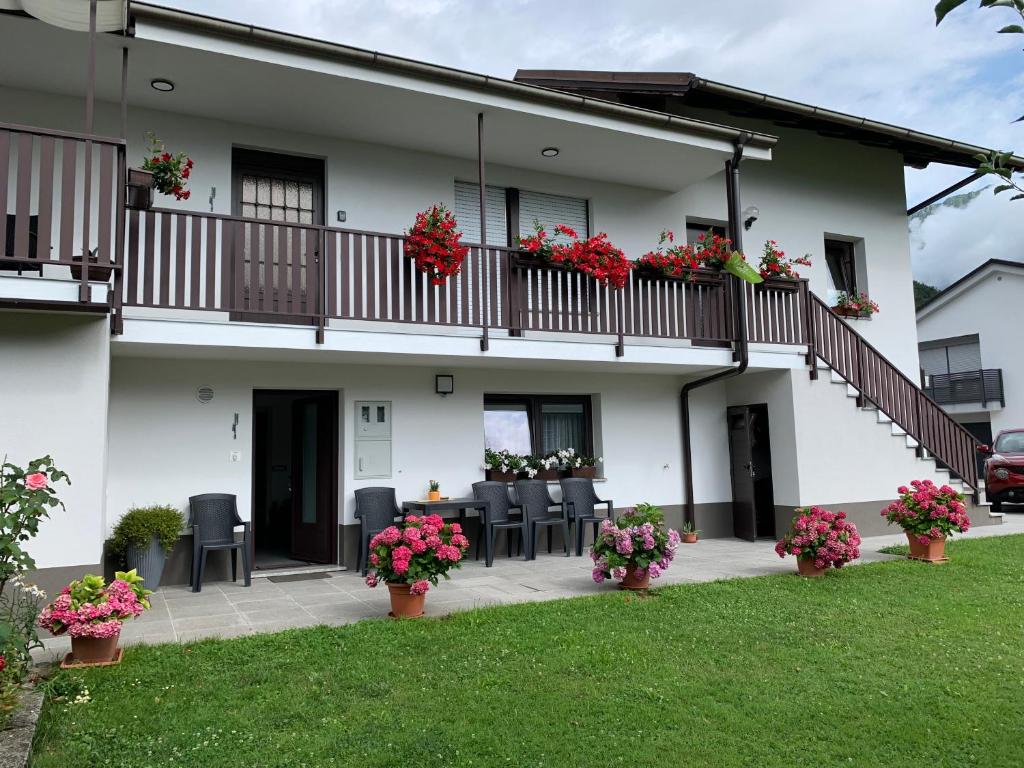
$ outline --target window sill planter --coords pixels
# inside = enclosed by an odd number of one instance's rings
[[[128,181],[126,187],[126,204],[128,208],[136,210],[149,210],[153,202],[153,194],[154,180],[152,172],[136,168],[130,168],[128,174]]]
[[[120,635],[120,626],[113,636],[103,638],[91,637],[71,637],[71,653],[64,663],[70,667],[103,666],[119,663],[121,659],[117,646]]]
[[[619,589],[634,591],[645,591],[649,589],[650,581],[650,573],[645,568],[642,578],[636,575],[637,565],[631,564],[626,566],[626,572],[623,578],[619,584]]]
[[[581,467],[573,467],[568,470],[568,477],[593,479],[596,478],[596,466],[583,466]]]
[[[825,568],[816,568],[813,557],[798,557],[797,562],[799,576],[806,578],[815,578],[822,577],[825,572]]]
[[[860,311],[838,306],[835,306],[831,308],[834,313],[842,317],[857,319],[870,319],[870,315]]]
[[[707,269],[687,269],[677,275],[673,274],[668,274],[656,268],[645,265],[640,265],[633,270],[639,278],[649,280],[659,280],[671,282],[680,282],[698,285],[717,286],[724,285],[724,272]]]
[[[910,550],[909,559],[912,559],[931,563],[948,561],[948,559],[945,555],[945,537],[930,538],[927,544],[922,544],[917,536],[908,531],[904,531],[907,537]]]
[[[108,282],[112,273],[112,268],[108,266],[91,266],[98,264],[98,257],[94,255],[90,255],[88,261],[90,265],[88,277],[90,282]],[[76,280],[81,280],[83,272],[81,265],[82,259],[82,255],[73,255],[72,260],[80,265],[72,265],[70,268],[72,278]]]
[[[525,251],[514,251],[512,254],[511,266],[514,268],[533,269],[548,269],[564,271],[572,271],[570,267],[564,264],[551,262],[546,258],[536,253]]]
[[[393,618],[417,618],[424,615],[425,594],[411,594],[411,584],[405,583],[397,583],[387,582],[391,604],[391,609],[389,616]]]
[[[560,479],[561,475],[561,470],[557,469],[538,469],[533,479],[548,481],[552,481]],[[530,479],[527,473],[524,472],[520,474],[520,478],[525,479]]]
[[[485,472],[485,476],[486,480],[491,481],[510,483],[514,482],[517,477],[517,473],[513,472],[501,472],[500,470],[486,469]]]
[[[762,283],[755,284],[755,289],[759,291],[776,291],[786,293],[795,293],[799,291],[800,284],[799,280],[788,278],[773,277],[765,278]]]

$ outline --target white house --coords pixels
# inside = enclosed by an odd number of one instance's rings
[[[1024,263],[999,259],[991,259],[951,284],[918,310],[917,317],[920,362],[927,393],[981,442],[990,445],[1000,430],[1024,426],[1024,406],[1020,394],[1024,389],[1024,364],[1014,339],[1015,320],[1024,297]]]
[[[5,405],[0,411],[0,448],[16,463],[49,453],[74,481],[33,547],[48,580],[102,567],[104,539],[130,506],[169,502],[185,510],[190,494],[235,493],[241,517],[252,521],[256,564],[355,563],[354,489],[391,485],[400,500],[421,498],[431,478],[452,496],[469,495],[486,446],[528,446],[533,454],[566,447],[600,457],[598,491],[621,508],[646,500],[664,506],[673,525],[689,517],[708,536],[780,536],[795,506],[817,504],[846,509],[868,534],[883,529],[879,511],[912,478],[952,479],[931,456],[941,459],[968,493],[977,485],[973,439],[914,386],[918,378],[903,166],[945,162],[968,167],[982,148],[699,80],[677,75],[620,75],[618,85],[489,77],[134,2],[97,34],[93,128],[83,132],[91,38],[13,10],[0,15],[0,200],[0,355]],[[662,228],[690,234],[721,226],[754,262],[767,238],[814,261],[799,283],[758,289],[717,273],[698,283],[646,278],[635,272],[620,291],[574,273],[522,264],[513,246],[534,220],[603,233],[633,258],[653,248]],[[480,241],[483,207],[487,243],[473,246],[459,277],[430,287],[403,254],[403,234],[418,212],[440,201],[456,212],[467,243]],[[195,161],[188,200],[162,199],[149,211],[124,207],[124,169],[142,162],[148,130]],[[869,292],[882,311],[870,319],[843,320],[829,310],[835,289]],[[71,276],[86,249],[97,258],[87,275]],[[437,394],[437,375],[452,376],[454,392]]]

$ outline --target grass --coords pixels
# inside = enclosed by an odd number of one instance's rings
[[[664,588],[645,598],[615,592],[588,598],[485,609],[436,620],[393,622],[387,620],[188,645],[129,648],[120,667],[59,675],[56,688],[66,694],[84,683],[93,701],[84,704],[49,701],[37,736],[33,768],[187,766],[559,766],[996,766],[1024,764],[1024,535],[950,543],[951,563],[936,565],[898,561],[849,568],[812,581],[785,575]]]

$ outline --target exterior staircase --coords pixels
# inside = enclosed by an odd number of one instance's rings
[[[808,361],[811,379],[817,379],[822,374],[828,375],[832,383],[846,388],[846,393],[860,409],[874,412],[879,424],[887,426],[894,438],[899,439],[922,460],[935,465],[931,470],[938,477],[948,476],[947,482],[956,489],[975,496],[975,502],[979,501],[980,482],[977,471],[975,438],[940,407],[816,295],[808,293],[807,307]]]

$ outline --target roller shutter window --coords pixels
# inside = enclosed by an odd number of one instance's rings
[[[924,372],[929,376],[948,373],[948,367],[945,347],[939,347],[937,348],[924,348],[920,350],[920,365]]]
[[[952,345],[948,346],[949,372],[956,373],[976,371],[982,368],[980,345],[977,341],[961,344]]]
[[[534,222],[538,221],[548,234],[554,235],[554,227],[559,224],[563,224],[575,230],[580,237],[589,237],[588,203],[585,199],[535,192],[519,191],[519,229],[522,236],[534,233]],[[557,236],[556,242],[568,241],[563,236]]]
[[[474,183],[455,181],[455,207],[454,214],[463,235],[462,242],[467,243],[480,243],[479,185]],[[506,189],[488,185],[486,189],[487,245],[506,246],[508,242],[508,233],[506,207]]]
[[[982,369],[982,360],[980,350],[980,340],[976,337],[961,337],[961,338],[928,342],[919,349],[919,355],[921,367],[928,375],[951,374],[977,371]]]

